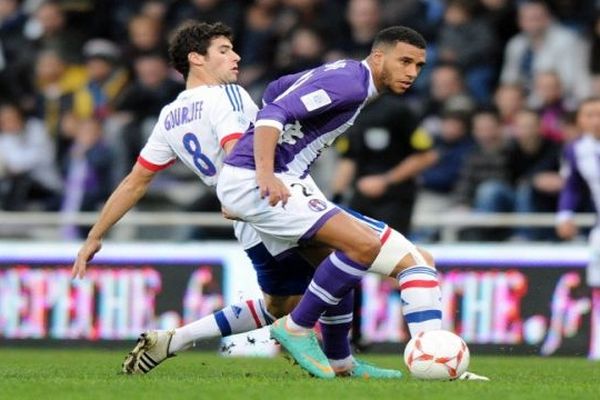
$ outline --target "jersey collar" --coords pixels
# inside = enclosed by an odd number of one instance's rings
[[[369,74],[369,81],[368,96],[366,96],[370,99],[378,95],[379,94],[375,85],[372,72],[368,64],[366,59],[365,59],[361,61],[361,64],[368,70]]]

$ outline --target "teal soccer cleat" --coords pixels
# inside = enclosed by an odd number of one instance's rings
[[[354,358],[352,369],[344,371],[336,371],[337,376],[354,378],[373,379],[399,379],[403,376],[402,372],[398,370],[381,368],[360,360]]]
[[[290,330],[287,326],[287,319],[290,316],[286,316],[275,321],[270,328],[271,337],[279,342],[281,346],[285,348],[293,359],[305,370],[315,377],[326,379],[330,379],[335,377],[335,373],[331,367],[327,358],[319,346],[315,333],[311,330],[307,332],[295,332]]]

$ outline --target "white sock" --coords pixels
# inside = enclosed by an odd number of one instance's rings
[[[412,337],[421,332],[441,329],[442,317],[441,291],[440,289],[436,270],[430,266],[422,265],[418,265],[403,270],[397,277],[400,286],[401,294],[402,312],[407,323]]]
[[[225,337],[234,334],[242,333],[254,330],[270,324],[275,320],[272,315],[268,313],[262,299],[253,299],[226,307],[221,310],[202,318],[201,319],[176,329],[169,348],[169,353],[174,353],[191,347],[195,341],[205,339],[221,337]]]
[[[354,365],[354,357],[351,355],[347,357],[346,358],[337,360],[338,359],[329,359],[329,362],[334,371],[338,372],[343,371],[351,371]]]
[[[311,328],[309,328],[302,326],[298,324],[292,319],[291,315],[288,315],[285,322],[286,323],[286,327],[290,330],[298,332],[307,332],[311,330]]]

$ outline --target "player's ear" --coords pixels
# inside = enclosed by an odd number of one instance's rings
[[[205,56],[200,54],[196,52],[190,52],[187,57],[190,64],[191,65],[201,66],[205,64],[206,58]]]
[[[383,48],[377,47],[372,50],[370,55],[373,63],[377,66],[382,66],[384,57],[385,53]]]

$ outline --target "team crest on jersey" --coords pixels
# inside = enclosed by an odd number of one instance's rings
[[[315,198],[308,201],[308,206],[312,211],[319,212],[323,211],[327,208],[327,204],[323,201]]]

